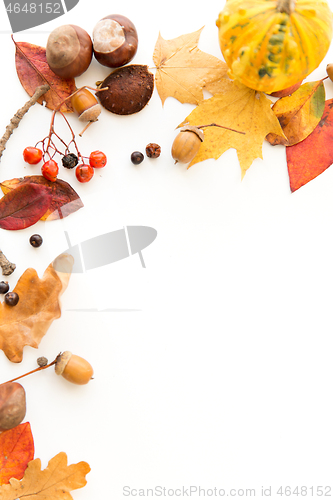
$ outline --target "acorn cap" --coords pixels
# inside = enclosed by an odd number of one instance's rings
[[[195,126],[187,125],[184,126],[180,128],[180,132],[183,132],[190,131],[194,133],[198,136],[201,141],[204,141],[204,134],[202,130]]]
[[[57,375],[61,375],[63,372],[66,366],[72,355],[72,352],[68,351],[64,351],[64,352],[58,355],[55,367],[55,372]]]

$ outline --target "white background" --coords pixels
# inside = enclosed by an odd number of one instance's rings
[[[72,171],[60,169],[60,177],[69,182],[81,197],[86,207],[61,222],[40,222],[31,228],[17,232],[0,230],[0,248],[18,267],[9,280],[12,289],[26,267],[35,267],[40,277],[53,258],[65,248],[64,230],[68,231],[73,243],[129,225],[152,225],[158,232],[155,242],[142,252],[146,266],[144,270],[137,255],[80,276],[73,276],[62,300],[63,315],[50,328],[37,350],[26,346],[22,363],[13,365],[0,351],[0,375],[3,382],[35,367],[38,355],[54,359],[60,351],[69,350],[88,359],[94,367],[94,380],[82,387],[69,384],[50,369],[23,379],[28,405],[26,419],[31,425],[35,443],[35,456],[41,459],[43,467],[60,451],[66,451],[70,464],[85,460],[91,465],[87,486],[72,493],[76,500],[101,498],[121,500],[124,485],[136,490],[161,486],[170,489],[193,486],[205,488],[256,488],[258,498],[262,486],[272,486],[272,494],[280,486],[332,486],[333,407],[332,400],[332,270],[333,172],[331,168],[295,193],[290,192],[284,147],[263,144],[263,160],[256,159],[242,182],[236,150],[228,150],[218,161],[208,160],[186,170],[186,166],[174,165],[170,152],[177,126],[195,107],[168,97],[163,108],[157,90],[143,112],[123,118],[106,112],[78,141],[82,152],[101,149],[108,155],[108,164],[87,185],[78,184]],[[225,2],[182,2],[171,0],[162,5],[153,0],[114,2],[109,11],[104,2],[82,1],[66,15],[40,27],[16,34],[14,39],[45,46],[49,32],[61,24],[78,24],[90,33],[99,18],[112,13],[124,14],[135,23],[139,36],[139,49],[132,63],[147,64],[154,74],[152,55],[159,31],[166,40],[203,28],[198,48],[221,58],[215,21]],[[39,168],[24,164],[21,151],[47,135],[51,112],[37,105],[29,111],[9,141],[0,164],[0,180],[39,173]],[[2,2],[0,6],[1,80],[0,136],[14,113],[28,98],[16,75],[10,27]],[[162,156],[133,167],[129,159],[132,151],[143,150],[149,141],[161,144]],[[94,84],[110,72],[94,60],[86,74],[77,79],[77,86]],[[333,49],[308,81],[325,77],[326,63],[333,62]],[[44,245],[37,250],[29,246],[29,236],[36,232],[44,237]],[[73,115],[69,119],[77,134],[83,127]],[[333,83],[325,80],[327,98],[333,97]]]

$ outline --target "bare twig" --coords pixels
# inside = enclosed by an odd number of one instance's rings
[[[10,383],[20,379],[26,376],[34,373],[45,369],[50,367],[51,366],[55,365],[59,357],[58,355],[52,362],[48,364],[43,366],[39,366],[39,367],[26,373],[8,381],[5,383]]]
[[[11,274],[12,274],[16,267],[16,265],[8,260],[1,250],[0,251],[0,266],[2,269],[2,274],[7,276]]]
[[[0,159],[6,147],[7,142],[14,130],[14,129],[18,127],[20,122],[31,106],[35,104],[41,96],[47,92],[51,88],[47,83],[36,88],[35,92],[31,98],[26,102],[24,106],[17,111],[10,121],[9,125],[7,125],[6,130],[0,141]]]

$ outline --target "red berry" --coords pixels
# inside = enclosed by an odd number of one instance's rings
[[[94,170],[93,167],[87,164],[81,164],[76,167],[76,168],[75,172],[77,180],[82,183],[85,183],[90,181],[94,174]]]
[[[59,171],[59,167],[55,161],[51,159],[45,163],[43,165],[41,169],[42,175],[48,180],[52,182],[55,182]]]
[[[99,151],[95,151],[91,153],[89,159],[90,166],[91,166],[94,168],[101,168],[105,166],[107,162],[107,158],[105,154],[103,152]]]
[[[43,156],[43,152],[39,148],[33,147],[26,147],[23,152],[23,155],[24,161],[31,165],[38,164],[41,160]]]

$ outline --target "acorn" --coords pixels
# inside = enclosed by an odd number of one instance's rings
[[[24,418],[26,413],[26,398],[25,391],[22,385],[16,382],[8,382],[0,385],[0,432],[5,431],[13,428],[20,424]]]
[[[109,15],[100,20],[93,29],[93,50],[96,60],[103,65],[112,68],[117,68],[129,63],[133,58],[137,51],[138,45],[138,37],[136,29],[134,25],[127,17],[120,15]]]
[[[92,41],[88,33],[83,29],[78,26],[69,24],[61,26],[52,31],[48,38],[46,48],[46,57],[48,65],[54,73],[63,78],[74,78],[79,76],[87,70],[91,62],[93,53],[93,48]]]
[[[97,120],[101,112],[101,107],[95,97],[88,89],[84,88],[77,91],[71,98],[71,103],[73,108],[75,112],[78,116],[80,121],[91,122]]]
[[[154,87],[154,75],[148,71],[148,66],[144,65],[127,65],[112,72],[98,87],[106,90],[100,90],[97,95],[102,106],[113,113],[120,115],[130,115],[141,111],[149,101],[152,95]]]
[[[57,375],[61,375],[68,381],[75,384],[82,385],[87,384],[91,380],[93,373],[93,369],[89,362],[83,358],[79,356],[73,354],[69,351],[66,351],[58,355],[55,365],[55,371]]]
[[[331,80],[332,82],[333,80],[333,64],[331,63],[326,66],[326,71],[328,76]]]
[[[204,134],[202,130],[194,126],[187,125],[181,128],[179,133],[174,140],[172,146],[171,152],[172,156],[176,163],[190,163],[194,158],[198,152],[201,145],[204,139]]]

